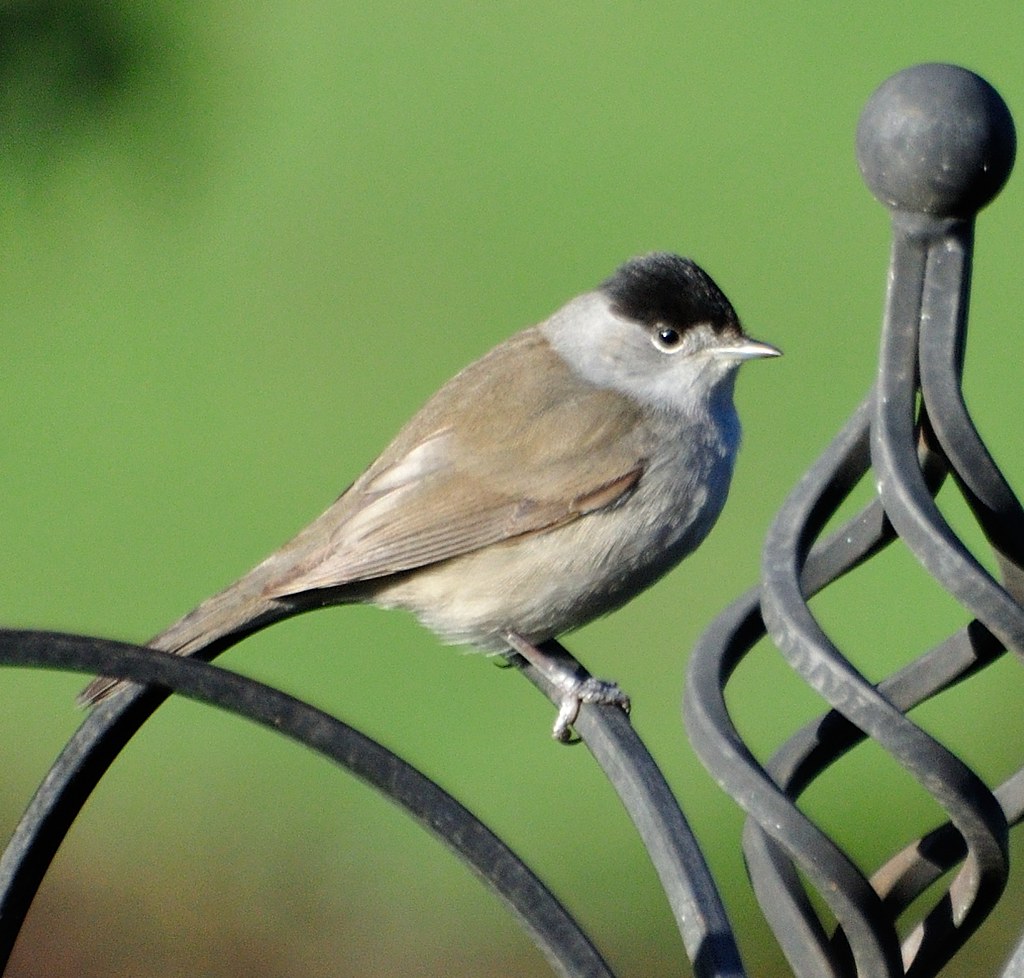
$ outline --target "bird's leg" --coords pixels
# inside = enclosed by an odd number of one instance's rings
[[[630,709],[630,699],[615,683],[594,678],[554,639],[536,646],[512,631],[503,636],[510,648],[538,670],[559,692],[559,711],[552,732],[554,738],[563,743],[574,743],[571,728],[578,715],[580,706],[584,703],[619,705],[627,714]]]

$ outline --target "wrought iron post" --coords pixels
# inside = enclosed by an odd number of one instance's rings
[[[877,380],[859,409],[783,504],[764,544],[761,584],[720,616],[701,639],[691,661],[684,705],[690,736],[708,768],[749,814],[743,845],[757,897],[796,975],[934,976],[991,911],[1008,878],[1007,827],[1020,820],[1024,798],[1024,770],[992,791],[966,764],[905,716],[911,708],[966,678],[1008,650],[1024,655],[1024,513],[971,422],[961,392],[974,217],[1001,189],[1013,165],[1016,138],[1008,109],[988,83],[962,68],[929,63],[898,73],[875,91],[860,119],[856,148],[868,187],[891,211],[893,242]],[[897,539],[964,608],[967,625],[877,686],[867,680],[828,636],[807,605],[812,596]],[[947,812],[949,822],[927,833],[866,877],[836,842],[794,805],[816,776],[869,736],[895,758]],[[738,736],[725,705],[724,688],[744,657],[766,633],[792,667],[833,709],[798,732],[762,767]],[[989,574],[948,525],[933,497],[947,476],[953,478],[992,547],[1001,578]],[[869,476],[877,497],[858,516],[822,540],[823,528],[856,484]],[[908,923],[902,915],[942,874],[959,866],[932,906]],[[829,906],[837,925],[831,934],[811,907],[809,887]]]

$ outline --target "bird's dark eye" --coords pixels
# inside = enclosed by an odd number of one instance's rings
[[[682,340],[682,337],[678,330],[667,326],[660,326],[655,329],[652,338],[655,346],[659,349],[666,352],[672,351],[678,348]]]

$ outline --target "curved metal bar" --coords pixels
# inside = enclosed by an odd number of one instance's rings
[[[710,978],[742,978],[744,971],[728,919],[700,849],[659,769],[620,710],[585,706],[575,726],[612,782],[646,844],[667,895],[696,974]],[[91,792],[124,745],[168,694],[161,688],[139,688],[100,705],[72,737],[33,798],[0,862],[0,962],[6,960],[31,902],[59,844]],[[119,643],[70,636],[0,631],[0,661],[82,669],[177,689],[185,695],[228,708],[297,737],[288,720],[263,701],[265,686],[200,662]],[[446,796],[462,813],[433,817],[429,808],[410,812],[457,851],[511,907],[560,975],[611,975],[595,948],[565,911],[512,852],[494,856],[495,840],[479,852],[463,850],[475,839],[491,839],[488,830]],[[337,746],[330,751],[309,743],[392,797],[393,777],[380,782],[366,769],[365,754],[343,743],[364,736],[332,720]],[[321,712],[270,689],[271,700],[287,703],[299,717],[305,709],[324,722]],[[530,668],[527,676],[556,700],[558,695]],[[42,641],[44,648],[26,652],[26,643]],[[465,831],[465,818],[473,819],[473,833]],[[406,765],[387,751],[391,765]],[[409,808],[408,798],[398,796],[395,800]],[[520,865],[515,873],[508,868],[512,860]],[[501,880],[487,875],[501,869]],[[219,688],[224,683],[231,687],[226,695]]]
[[[878,691],[903,713],[971,676],[1003,654],[1005,648],[976,621],[881,683]],[[883,902],[891,919],[895,921],[929,886],[968,855],[963,834],[949,822],[893,857],[871,877],[871,885]],[[766,767],[794,800],[813,778],[866,738],[866,734],[841,714],[833,712],[805,726],[775,754]],[[927,966],[931,974],[961,945],[971,931],[961,926],[945,933],[941,947],[942,961],[932,957]],[[1013,821],[1019,820],[1019,779],[1015,777],[993,792],[1007,817],[1016,805]],[[746,847],[769,844],[759,834],[761,828],[750,823],[745,841]],[[940,902],[935,917],[948,920],[953,915],[947,894]],[[915,938],[912,969],[924,968],[922,953],[927,952]]]
[[[0,966],[5,967],[30,905],[56,852],[95,786],[123,747],[167,694],[162,690],[141,689],[129,691],[98,708],[88,716],[63,749],[32,797],[0,859]],[[32,633],[4,631],[0,633],[0,655],[6,655],[13,664],[21,663],[46,665],[44,657],[30,647],[28,654],[36,657],[23,660],[22,646]],[[60,636],[61,642],[51,653],[62,658],[53,665],[60,668],[68,660],[68,667],[73,669],[74,655],[67,652],[66,642],[74,639]],[[82,655],[102,655],[108,646],[100,640],[82,639],[93,644]],[[119,667],[109,655],[106,660],[117,676]]]
[[[926,408],[929,433],[949,460],[954,477],[984,532],[999,564],[1002,586],[1019,602],[1024,600],[1024,510],[984,444],[972,421],[963,398],[961,383],[970,269],[968,264],[959,270],[960,294],[946,295],[942,290],[937,275],[928,279],[922,314],[927,320],[927,327],[920,332],[918,354],[922,399]],[[940,250],[932,260],[934,265],[949,259]],[[971,229],[964,229],[969,254]]]
[[[980,623],[974,622],[880,683],[877,690],[901,712],[906,712],[968,678],[1004,654],[1004,647]],[[793,735],[777,751],[766,765],[772,776],[794,799],[823,771],[868,736],[839,711],[831,711],[808,723]]]
[[[785,503],[770,530],[764,548],[761,610],[770,636],[792,666],[832,706],[867,732],[912,769],[919,764],[919,756],[933,752],[938,745],[911,724],[866,681],[825,635],[810,612],[802,592],[800,552],[804,533],[819,530],[814,507],[819,496],[810,486],[811,492],[797,490]],[[879,899],[862,874],[853,865],[825,835],[819,832],[811,849],[804,842],[790,851],[827,901],[850,944],[858,972],[863,975],[898,974],[902,971],[898,937]],[[956,764],[955,759],[947,756],[937,763]],[[928,787],[923,773],[918,778]]]
[[[181,694],[225,709],[286,735],[339,764],[397,804],[462,859],[507,906],[540,949],[556,973],[571,978],[614,978],[611,970],[574,919],[523,861],[476,817],[431,780],[377,742],[326,713],[263,684],[197,660],[112,641],[52,633],[0,630],[0,664],[66,669],[117,676],[166,688],[131,692],[98,708],[84,723],[42,785],[0,861],[0,969],[5,966],[27,910],[57,846],[97,780],[128,737],[172,688]]]
[[[942,327],[942,309],[935,295],[957,293],[964,287],[971,248],[971,229],[964,221],[898,214],[893,219],[894,239],[890,285],[880,365],[878,411],[873,426],[872,460],[880,497],[898,533],[929,572],[1010,648],[1024,654],[1024,610],[988,573],[959,541],[928,492],[912,449],[917,439],[914,423],[915,381],[918,358],[917,340],[919,324],[924,316],[929,330],[937,328],[960,337],[965,326],[961,318]],[[945,312],[963,315],[963,305]]]
[[[746,812],[757,812],[776,836],[796,841],[817,832],[769,778],[746,747],[730,719],[724,697],[724,688],[732,671],[764,632],[759,607],[759,592],[756,588],[736,601],[717,618],[691,657],[684,697],[684,715],[692,744],[712,775]],[[764,893],[758,894],[762,909],[796,974],[838,978],[845,972],[833,962],[829,950],[829,938],[804,898],[802,889],[789,886],[789,877],[778,883],[768,899]],[[756,885],[763,876],[751,867],[751,876]],[[713,649],[721,654],[703,654],[700,649]]]
[[[956,537],[929,493],[919,467],[908,459],[907,442],[915,440],[914,413],[914,373],[918,366],[918,331],[943,336],[955,351],[945,360],[957,376],[965,326],[967,278],[973,237],[971,225],[961,220],[896,214],[893,221],[894,240],[890,284],[880,365],[878,411],[873,426],[872,458],[880,496],[895,528],[927,570],[983,623],[1005,646],[1024,652],[1024,609],[993,579]],[[937,797],[964,838],[968,850],[962,868],[949,887],[950,907],[943,900],[907,940],[908,955],[928,973],[966,938],[950,939],[950,929],[971,933],[987,915],[1004,888],[1008,875],[1007,826],[1001,809],[979,778],[949,771],[943,777],[943,793]],[[925,401],[929,419],[936,417],[932,406]]]
[[[683,709],[691,741],[709,770],[747,812],[753,814],[771,837],[781,841],[807,875],[821,887],[838,894],[833,909],[857,935],[858,955],[870,974],[899,974],[898,944],[887,934],[882,907],[864,878],[840,850],[803,815],[750,754],[730,719],[723,689],[742,658],[765,633],[760,611],[760,591],[754,590],[727,609],[701,638],[691,657]],[[748,862],[763,863],[761,869],[751,865],[751,875],[761,906],[797,975],[847,975],[846,963],[833,961],[833,943],[808,903],[794,871],[782,864],[773,848],[747,849]],[[868,397],[792,495],[815,501],[814,529],[824,525],[866,471],[868,463],[868,434],[872,399]],[[892,535],[877,504],[873,504],[831,536],[807,558],[804,584],[810,594],[855,566],[882,547]]]
[[[573,726],[617,792],[652,861],[670,905],[696,976],[740,978],[745,974],[730,923],[704,856],[665,778],[621,709],[610,706],[583,706]],[[523,671],[557,706],[563,694],[532,666]],[[574,671],[581,674],[581,667],[558,642],[548,642],[544,646],[546,653],[566,658]]]
[[[817,915],[810,906],[795,869],[800,853],[814,864],[819,860],[820,839],[810,844],[778,830],[779,821],[759,823],[752,818],[745,824],[743,844],[755,889],[776,933],[793,945],[787,953],[798,975],[822,974],[822,965],[807,961],[801,946],[806,942],[791,939],[803,929],[819,925]],[[834,711],[802,728],[767,764],[764,775],[777,784],[787,798],[794,802],[813,778],[863,738],[863,733]],[[877,500],[811,552],[802,570],[801,589],[809,598],[886,546],[893,538],[893,531]],[[844,438],[857,437],[856,476],[867,467],[867,422],[874,396],[865,399],[850,424],[807,475],[795,495],[819,499],[852,487],[856,479],[848,476],[844,482],[835,482],[835,470],[850,469],[850,459],[845,457]],[[822,953],[843,975],[852,972],[851,948],[842,929],[830,940],[821,932]],[[945,466],[923,443],[920,461],[934,492],[945,479]],[[916,670],[908,678],[917,679],[909,687],[917,690],[926,673]],[[792,859],[784,855],[784,848],[794,853]],[[713,645],[706,652],[714,655]]]

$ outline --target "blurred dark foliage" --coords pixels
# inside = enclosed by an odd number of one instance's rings
[[[130,95],[140,75],[144,73],[158,47],[137,16],[127,16],[118,4],[97,0],[8,0],[0,3],[0,145],[33,147],[64,135],[73,135],[110,111]]]

